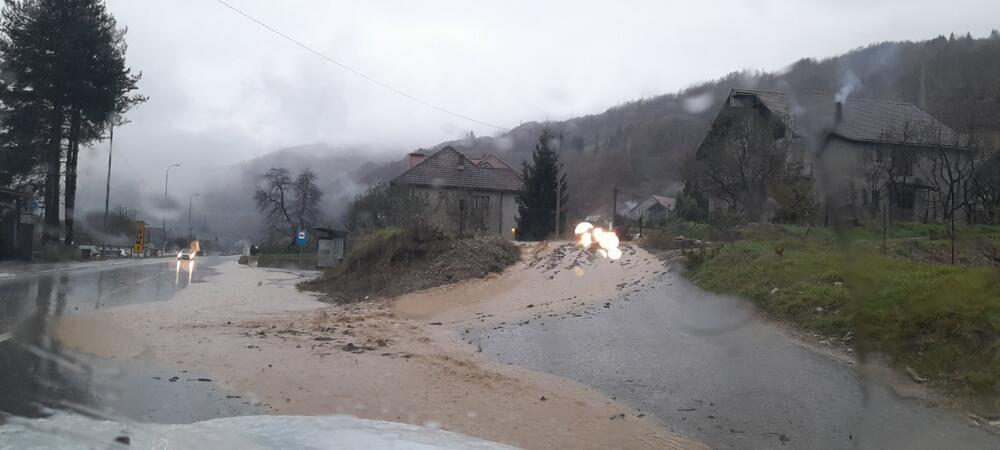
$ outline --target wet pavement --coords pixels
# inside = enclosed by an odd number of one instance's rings
[[[120,361],[67,352],[50,335],[59,317],[122,305],[169,300],[177,292],[194,283],[209,282],[214,266],[231,258],[207,257],[193,262],[178,262],[171,259],[153,260],[137,260],[129,264],[106,264],[48,267],[43,271],[30,271],[0,279],[0,412],[29,417],[43,415],[46,408],[87,411],[95,415],[127,420],[163,423],[183,423],[244,413],[251,409],[240,399],[229,397],[206,376],[178,370],[160,368],[141,361]]]
[[[483,354],[494,359],[562,376],[591,386],[638,410],[675,432],[698,439],[715,448],[806,448],[923,449],[1000,448],[1000,436],[970,425],[960,415],[924,400],[900,398],[884,384],[873,381],[842,361],[808,348],[759,318],[748,301],[706,293],[674,273],[666,273],[640,292],[613,299],[610,303],[555,317],[537,317],[521,325],[474,331],[469,339],[481,347]]]

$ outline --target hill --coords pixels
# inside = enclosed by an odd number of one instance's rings
[[[718,108],[731,89],[742,88],[795,92],[811,91],[844,92],[852,97],[904,101],[917,104],[958,131],[1000,133],[1000,33],[995,31],[987,38],[944,36],[921,42],[884,42],[853,50],[843,55],[822,59],[804,58],[780,72],[734,72],[716,80],[696,85],[676,93],[627,102],[610,108],[602,113],[546,123],[529,122],[494,137],[468,137],[435,145],[429,151],[451,144],[465,153],[492,152],[517,166],[530,156],[542,128],[548,126],[563,137],[563,157],[570,190],[569,211],[573,217],[606,213],[609,209],[612,187],[621,188],[619,201],[652,193],[674,194],[681,189],[684,160],[694,151]],[[375,168],[363,178],[366,182],[386,180],[406,169],[403,159]]]

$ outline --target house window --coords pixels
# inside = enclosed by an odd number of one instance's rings
[[[915,161],[912,155],[897,154],[893,155],[891,162],[892,172],[897,176],[913,176],[913,168]]]

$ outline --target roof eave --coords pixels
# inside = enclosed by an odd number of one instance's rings
[[[469,190],[491,192],[502,192],[519,193],[522,191],[504,188],[494,188],[472,187],[452,185],[439,185],[427,183],[409,182],[398,182],[393,179],[392,184],[442,189]]]

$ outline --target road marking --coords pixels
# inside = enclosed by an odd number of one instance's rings
[[[0,273],[0,280],[15,278],[23,278],[43,275],[67,271],[82,269],[95,269],[110,268],[129,265],[132,266],[141,266],[170,261],[170,258],[152,258],[150,259],[144,259],[136,261],[118,261],[101,264],[80,264],[31,272],[17,274],[5,273]]]

